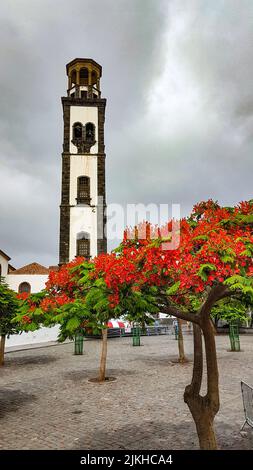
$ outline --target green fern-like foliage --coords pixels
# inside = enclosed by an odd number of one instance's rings
[[[2,277],[0,280],[0,335],[7,335],[18,333],[20,330],[18,322],[13,322],[18,310],[18,301],[15,292],[11,290],[8,286],[4,281]]]

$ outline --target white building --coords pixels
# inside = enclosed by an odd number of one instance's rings
[[[35,262],[17,269],[13,268],[9,263],[10,257],[0,250],[0,272],[2,276],[11,289],[18,293],[35,293],[43,290],[48,279],[49,269]],[[36,344],[45,342],[56,341],[59,329],[57,326],[52,328],[42,328],[35,332],[22,333],[21,335],[13,335],[5,341],[7,347],[23,347],[21,346]],[[51,268],[55,270],[55,267]]]
[[[6,277],[6,280],[10,288],[19,293],[35,293],[40,291],[45,288],[45,284],[48,278],[49,269],[35,262],[28,265],[26,265],[18,269],[13,269],[9,271]]]
[[[9,262],[11,258],[6,254],[2,251],[0,249],[0,278],[1,276],[5,278],[6,278],[7,275],[9,270]]]

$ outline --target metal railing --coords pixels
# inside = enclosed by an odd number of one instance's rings
[[[145,326],[143,329],[140,325],[139,329],[140,331],[140,336],[146,336],[167,335],[174,335],[174,330],[172,327],[165,325],[167,326]],[[134,335],[135,333],[134,328],[137,328],[135,327],[130,328],[109,328],[108,331],[108,337],[129,337]]]
[[[175,328],[171,325],[162,325],[160,326],[145,326],[143,329],[140,325],[140,336],[161,336],[168,335],[171,339],[175,339]],[[134,333],[133,328],[123,328],[117,327],[119,328],[108,328],[108,338],[119,337],[132,337]],[[183,325],[183,336],[190,334],[192,335],[192,328],[190,329]],[[91,333],[85,333],[85,338],[99,338],[101,335],[94,335]]]

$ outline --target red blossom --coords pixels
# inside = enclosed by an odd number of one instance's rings
[[[28,315],[24,315],[22,318],[22,322],[25,324],[29,324],[33,322],[32,321],[31,319]]]
[[[20,300],[26,300],[28,298],[29,294],[25,292],[23,293],[19,293],[17,294],[17,298]]]

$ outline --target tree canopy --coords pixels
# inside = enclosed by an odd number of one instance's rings
[[[89,262],[79,258],[51,273],[44,292],[32,296],[25,300],[19,317],[26,329],[34,329],[40,325],[58,321],[62,326],[63,336],[71,335],[86,321],[86,325],[94,327],[102,325],[111,318],[116,318],[123,314],[130,313],[135,318],[143,316],[144,312],[156,313],[160,311],[192,321],[197,321],[197,316],[192,311],[192,297],[197,296],[200,300],[212,291],[216,301],[232,296],[243,298],[245,302],[251,303],[253,298],[253,201],[243,202],[234,207],[222,207],[212,200],[196,204],[189,218],[183,218],[180,222],[180,243],[176,249],[164,249],[170,238],[172,220],[166,226],[158,229],[145,222],[131,232],[128,228],[121,244],[114,252],[100,255]]]
[[[19,331],[19,324],[13,322],[13,318],[16,316],[18,308],[18,301],[15,292],[10,289],[2,278],[0,281],[0,335],[4,336],[16,333]]]

